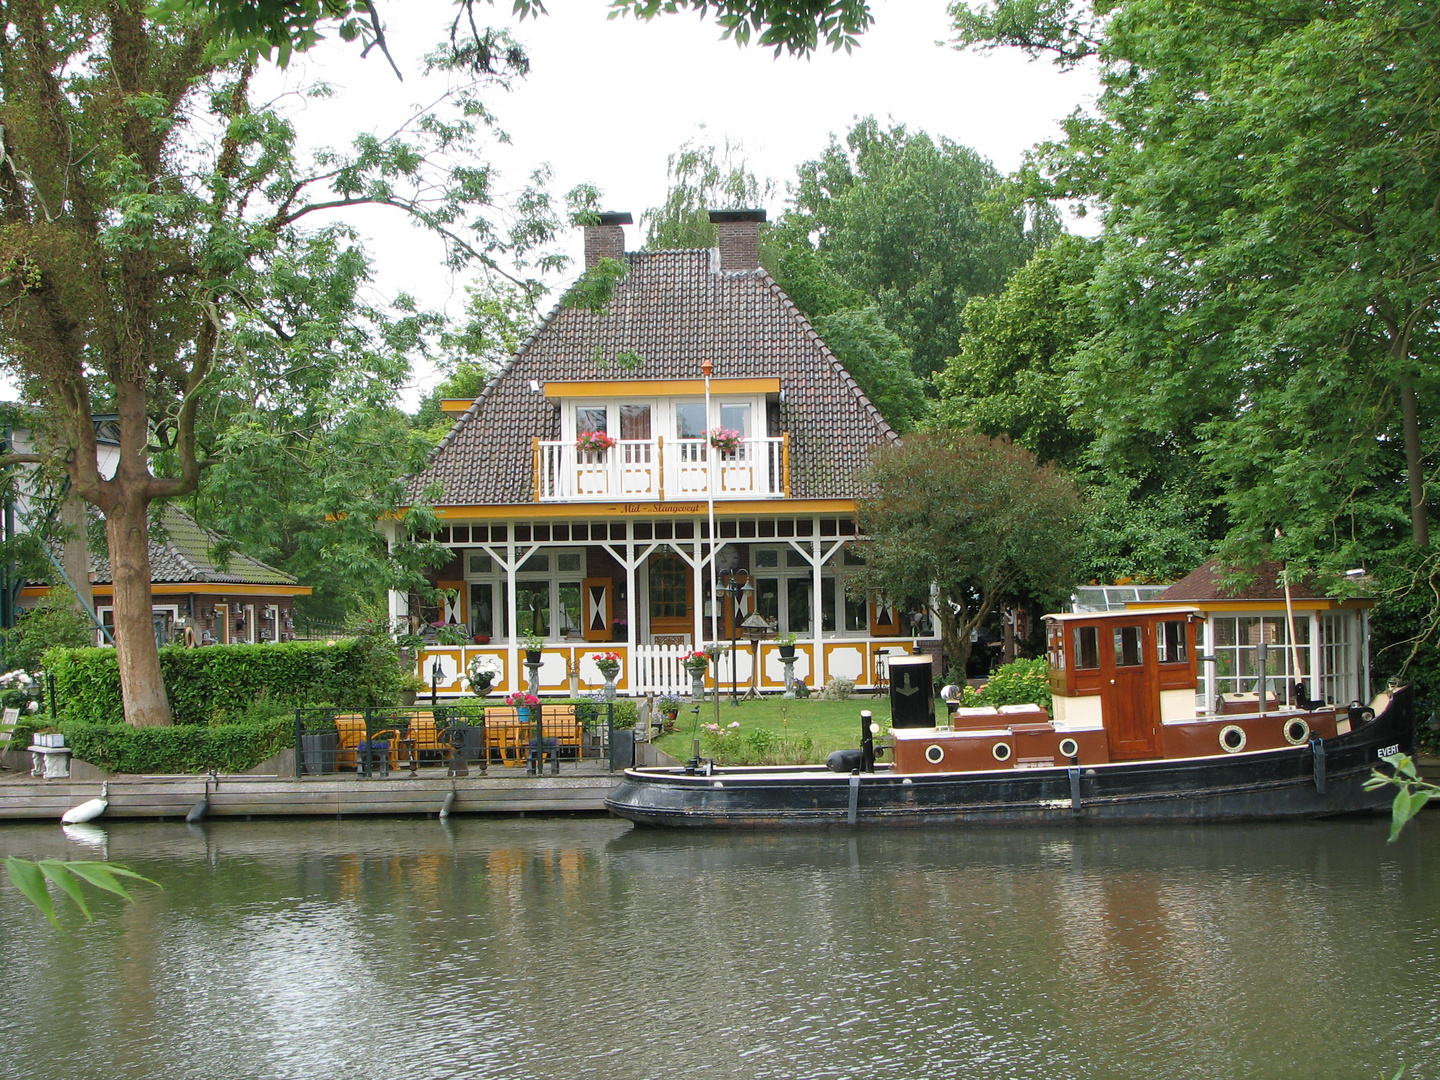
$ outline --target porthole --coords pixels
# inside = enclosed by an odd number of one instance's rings
[[[1291,745],[1300,745],[1306,743],[1310,734],[1310,728],[1307,722],[1301,718],[1294,718],[1285,723],[1283,730],[1286,741]]]
[[[937,744],[932,744],[925,749],[925,757],[927,761],[933,764],[940,764],[944,759],[945,753],[944,748]]]
[[[992,754],[996,761],[1003,762],[1009,760],[1012,754],[1012,750],[1008,743],[998,742],[992,748]]]
[[[1231,724],[1222,728],[1219,734],[1219,742],[1221,749],[1228,753],[1237,753],[1244,749],[1247,739],[1244,729],[1236,725]]]
[[[1068,758],[1078,757],[1079,746],[1076,740],[1070,737],[1066,737],[1059,742],[1059,752],[1061,756]]]

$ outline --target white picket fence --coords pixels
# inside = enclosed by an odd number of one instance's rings
[[[682,665],[681,658],[692,651],[684,646],[668,645],[634,645],[629,651],[633,667],[630,682],[630,693],[638,695],[653,693],[677,696],[689,695],[691,686],[690,674]]]

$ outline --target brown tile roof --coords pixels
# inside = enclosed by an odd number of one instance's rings
[[[1220,600],[1284,600],[1284,590],[1281,575],[1282,565],[1277,562],[1263,562],[1251,571],[1253,578],[1248,586],[1237,589],[1224,589],[1221,580],[1237,570],[1218,566],[1217,560],[1210,560],[1146,602],[1160,603]],[[1291,599],[1325,599],[1324,591],[1318,589],[1309,577],[1291,582]]]
[[[427,470],[411,480],[411,497],[419,501],[428,485],[439,484],[444,490],[436,505],[521,503],[533,501],[532,438],[556,439],[560,430],[560,405],[529,389],[529,381],[697,379],[704,359],[712,359],[716,378],[778,377],[786,398],[779,406],[779,429],[790,433],[792,498],[852,498],[864,494],[855,479],[874,446],[899,439],[774,280],[763,270],[720,273],[717,251],[629,252],[629,273],[617,283],[608,314],[557,306],[435,449]],[[630,350],[645,358],[643,365],[632,370],[595,362],[596,348],[605,359]]]
[[[204,528],[180,508],[167,503],[161,512],[162,530],[152,530],[149,547],[153,583],[191,583],[297,585],[297,579],[241,552],[231,551],[223,570],[211,554],[211,550],[225,543],[220,535]],[[96,584],[112,584],[111,570],[107,552],[103,549],[89,553]]]

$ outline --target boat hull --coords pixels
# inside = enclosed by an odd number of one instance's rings
[[[1383,754],[1416,750],[1412,692],[1397,689],[1382,714],[1344,735],[1297,747],[1208,757],[1116,763],[1070,768],[1001,769],[969,773],[900,774],[885,770],[859,775],[837,774],[821,768],[714,768],[708,775],[677,769],[633,769],[605,803],[611,813],[643,825],[701,828],[737,828],[1052,824],[1062,822],[1204,822],[1316,818],[1386,810],[1394,792],[1366,792],[1363,786]]]

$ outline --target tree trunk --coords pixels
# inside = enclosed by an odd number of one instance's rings
[[[1411,505],[1413,541],[1417,548],[1428,548],[1428,511],[1423,470],[1423,456],[1418,423],[1418,405],[1412,377],[1407,375],[1399,383],[1401,401],[1403,429],[1407,474]]]
[[[116,499],[105,519],[113,586],[114,632],[126,723],[140,727],[169,725],[172,719],[161,673],[153,623],[151,593],[152,574],[148,546],[148,506],[143,498],[134,495]]]
[[[971,648],[970,635],[966,626],[946,597],[942,596],[936,600],[934,609],[940,622],[942,650],[952,669],[958,671],[963,686]],[[942,677],[947,672],[936,672]]]
[[[94,607],[88,544],[87,521],[84,501],[72,493],[64,499],[60,508],[60,520],[70,534],[64,543],[62,561],[66,573],[69,577],[81,609],[88,616],[93,615]]]

